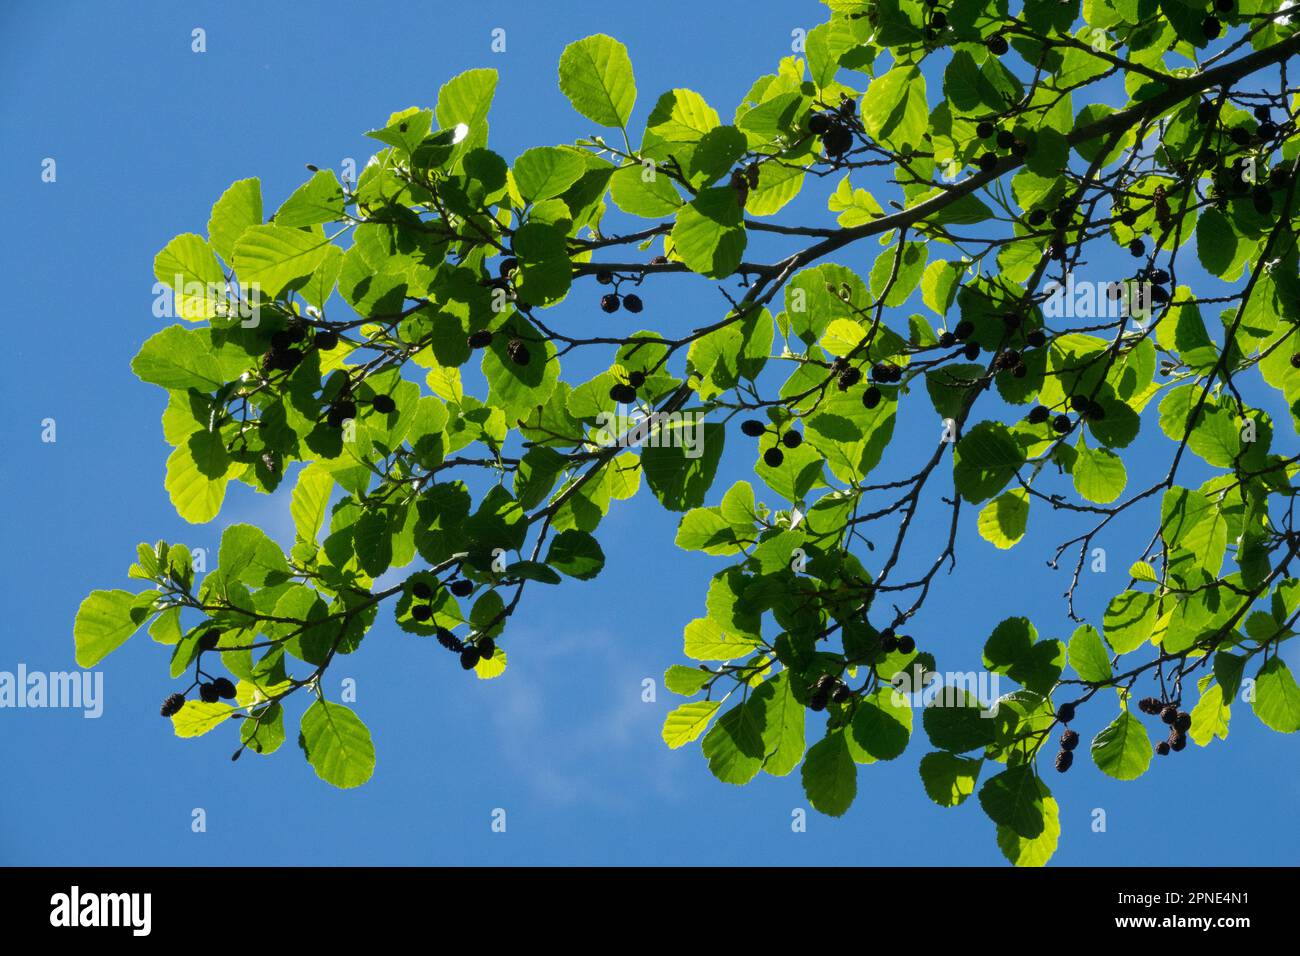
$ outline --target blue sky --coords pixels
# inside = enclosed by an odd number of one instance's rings
[[[233,179],[259,175],[271,209],[307,176],[303,163],[331,166],[374,152],[362,133],[408,105],[432,106],[444,80],[474,66],[500,70],[491,145],[509,159],[531,145],[569,142],[591,131],[556,88],[556,63],[566,42],[601,31],[627,42],[640,87],[634,130],[662,90],[688,85],[728,117],[753,80],[789,52],[791,30],[820,23],[825,8],[813,2],[735,6],[662,0],[654,4],[455,4],[364,3],[6,4],[0,14],[0,123],[7,145],[0,155],[9,225],[1,242],[11,286],[9,366],[0,489],[7,546],[0,555],[5,605],[0,671],[72,669],[71,623],[78,603],[92,587],[122,587],[138,541],[166,538],[215,551],[222,526],[244,520],[291,541],[286,492],[270,498],[236,490],[213,527],[189,527],[174,515],[163,488],[162,392],[132,377],[128,361],[160,322],[151,316],[152,256],[176,233],[204,230],[211,203]],[[317,779],[290,741],[276,757],[229,763],[233,734],[178,741],[156,707],[170,691],[164,650],[141,635],[104,662],[105,714],[95,721],[65,710],[0,710],[0,863],[13,864],[1000,864],[993,826],[973,804],[945,811],[926,800],[915,767],[927,744],[919,732],[901,759],[861,769],[857,804],[839,821],[811,813],[807,833],[791,833],[791,810],[807,806],[796,774],[736,788],[714,781],[696,747],[670,753],[658,736],[673,695],[642,703],[640,682],[680,660],[682,626],[702,613],[707,577],[722,565],[672,546],[677,522],[644,491],[613,511],[600,530],[609,564],[597,581],[531,590],[504,638],[511,664],[504,679],[482,683],[462,673],[450,655],[381,621],[360,652],[330,670],[327,695],[350,676],[380,754],[376,777],[359,791],[337,792]],[[1300,793],[1295,741],[1269,732],[1238,704],[1229,741],[1162,761],[1136,783],[1118,784],[1084,761],[1053,785],[1063,813],[1058,864],[1277,864],[1294,861],[1300,840],[1289,816]],[[1029,614],[1043,636],[1069,638],[1059,596],[1066,576],[1044,566],[1056,544],[1087,527],[1037,512],[1023,543],[1006,555],[979,540],[968,508],[958,563],[913,630],[946,671],[976,669],[983,640],[1003,617]],[[714,320],[723,302],[705,283],[682,278],[644,290],[643,325],[674,331]],[[1104,537],[1112,572],[1084,578],[1080,607],[1095,620],[1150,530],[1150,522],[1127,522]],[[918,394],[885,463],[891,478],[911,473],[935,440],[934,418]],[[735,432],[709,503],[749,470],[754,447]],[[584,289],[555,311],[580,331],[607,322]],[[1087,740],[1114,715],[1112,700],[1083,708],[1077,726]],[[1130,488],[1162,473],[1165,463],[1140,442]],[[816,190],[789,209],[805,223],[831,222]],[[848,248],[836,260],[865,273],[876,248]],[[927,562],[940,530],[921,518],[930,543],[913,557]],[[206,29],[208,52],[190,52],[192,28]],[[490,53],[491,30],[506,29],[507,53]],[[57,160],[57,183],[40,182],[43,158]],[[507,833],[490,832],[492,809],[506,809]],[[57,420],[57,443],[40,442],[44,418]],[[206,810],[207,833],[191,833],[192,809]],[[1094,807],[1106,810],[1107,832],[1091,832]],[[1277,442],[1294,451],[1295,435],[1282,423]],[[1132,268],[1104,257],[1093,268]]]

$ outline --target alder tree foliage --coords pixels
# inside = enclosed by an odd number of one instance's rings
[[[510,620],[532,591],[597,576],[606,561],[596,532],[611,507],[642,490],[675,516],[678,546],[719,560],[666,687],[685,698],[662,728],[669,748],[699,740],[712,773],[731,785],[799,770],[810,804],[831,816],[849,809],[863,766],[902,755],[916,727],[899,679],[942,673],[913,620],[954,565],[960,529],[978,529],[984,564],[1022,538],[1031,516],[1062,530],[1058,564],[1070,640],[1042,639],[1026,617],[1007,618],[987,637],[980,666],[1013,686],[994,703],[964,687],[924,700],[918,794],[952,807],[976,794],[1009,861],[1040,865],[1054,853],[1061,825],[1045,776],[1070,768],[1080,736],[1067,725],[1085,707],[1106,723],[1087,749],[1100,772],[1129,781],[1178,750],[1226,737],[1233,702],[1284,734],[1300,729],[1300,689],[1277,651],[1300,615],[1292,505],[1300,392],[1296,94],[1287,73],[1300,36],[1278,0],[1028,0],[1013,14],[1004,0],[827,0],[830,16],[724,115],[687,87],[660,94],[642,128],[629,125],[638,93],[625,45],[601,34],[568,45],[559,62],[559,89],[594,132],[572,145],[531,147],[509,162],[488,145],[496,72],[471,69],[443,85],[434,108],[407,108],[367,134],[382,147],[354,183],[318,169],[268,217],[258,179],[238,180],[214,203],[206,234],[174,238],[154,261],[181,320],[145,341],[132,370],[165,390],[166,488],[180,516],[196,524],[216,519],[230,481],[273,494],[284,481],[297,538],[289,553],[247,523],[223,531],[216,567],[197,579],[186,545],[142,544],[130,573],[148,589],[94,591],[74,623],[78,663],[92,667],[145,624],[189,686],[162,706],[183,738],[236,722],[240,749],[269,755],[285,741],[285,698],[305,692],[297,743],[320,778],[342,788],[365,783],[375,767],[371,733],[350,707],[324,698],[322,675],[389,621],[485,680],[506,670]],[[1049,289],[1108,257],[1128,271],[1105,275],[1110,312],[1050,316]],[[1150,545],[1105,576],[1086,571],[1106,531],[1149,524]],[[661,288],[669,281],[714,284],[716,313],[684,315]],[[714,487],[725,445],[754,460],[752,480]],[[782,221],[794,199],[827,204],[811,225]],[[606,369],[587,381],[561,377],[569,355]],[[1137,450],[1160,476],[1127,486]],[[584,309],[602,334],[579,336],[565,320]],[[1074,604],[1081,582],[1096,590],[1092,621]],[[904,412],[927,425],[906,435],[895,423]],[[675,441],[702,418],[701,445]]]

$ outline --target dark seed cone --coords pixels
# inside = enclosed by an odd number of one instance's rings
[[[1186,747],[1187,737],[1185,733],[1173,733],[1169,739],[1169,744],[1172,750],[1176,752],[1180,752]]]
[[[438,628],[435,636],[438,643],[448,650],[457,653],[462,652],[465,648],[464,643],[449,630],[445,628]]]
[[[1069,770],[1072,765],[1073,759],[1073,753],[1068,750],[1062,750],[1058,752],[1055,761],[1055,766],[1058,772],[1064,773]]]
[[[1155,747],[1155,753],[1160,756],[1165,756],[1169,754],[1170,750],[1170,744],[1166,741],[1159,741]]]
[[[165,699],[160,709],[160,713],[162,717],[170,717],[179,712],[186,702],[185,696],[179,693],[174,693]]]
[[[494,640],[490,637],[483,637],[476,644],[480,657],[484,660],[490,660],[495,656],[496,647]]]
[[[821,711],[825,709],[828,701],[828,696],[826,690],[818,690],[811,695],[809,701],[809,706],[812,711]]]
[[[1160,701],[1153,697],[1145,697],[1138,702],[1138,707],[1141,712],[1153,716],[1159,714],[1163,706]]]
[[[835,702],[841,704],[845,703],[852,695],[852,693],[846,684],[839,683],[831,695],[831,699]]]
[[[1079,734],[1073,730],[1067,729],[1060,735],[1060,745],[1063,750],[1068,751],[1072,751],[1077,747],[1079,740]]]
[[[474,591],[474,583],[466,579],[459,579],[449,584],[448,588],[454,596],[461,598],[469,596]]]
[[[514,364],[521,366],[525,366],[529,364],[531,356],[522,340],[517,338],[513,338],[508,342],[506,351],[508,356]]]
[[[825,133],[822,138],[823,145],[827,155],[833,157],[837,157],[849,151],[853,143],[853,138],[850,131],[840,126],[834,126]]]
[[[465,646],[460,654],[460,664],[464,670],[471,670],[479,663],[480,657],[480,653],[478,649],[472,646]]]
[[[1071,703],[1064,703],[1058,708],[1056,716],[1061,723],[1068,724],[1075,718],[1075,706]]]
[[[905,635],[897,638],[897,648],[900,653],[907,654],[911,654],[915,649],[915,640],[910,636]]]
[[[1169,704],[1164,706],[1160,712],[1161,720],[1166,724],[1172,725],[1177,718],[1178,710],[1174,704]]]
[[[749,419],[742,422],[740,426],[742,433],[750,437],[760,437],[766,432],[766,426],[762,421],[755,419]]]
[[[205,682],[201,684],[199,689],[200,699],[206,703],[215,703],[219,698],[218,692],[214,684]]]
[[[228,679],[224,677],[220,677],[213,682],[213,686],[219,698],[228,700],[233,699],[236,695],[236,689],[234,684]]]
[[[1180,733],[1185,733],[1190,729],[1191,723],[1191,717],[1189,713],[1179,711],[1176,716],[1173,725],[1174,729]]]

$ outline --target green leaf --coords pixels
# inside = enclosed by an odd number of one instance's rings
[[[481,368],[489,386],[489,404],[500,408],[508,424],[512,425],[529,414],[532,410],[545,404],[554,391],[561,374],[555,344],[542,338],[532,326],[520,317],[514,316],[495,335],[489,348],[483,350]],[[527,365],[520,366],[511,359],[509,345],[515,335],[525,341],[532,358]],[[530,288],[537,289],[535,282]]]
[[[741,262],[746,245],[746,233],[734,190],[727,186],[703,189],[693,201],[678,212],[672,234],[673,248],[690,270],[711,278],[723,278],[734,272]]]
[[[212,349],[209,334],[204,331],[187,329],[174,324],[151,336],[144,344],[132,362],[132,370],[141,380],[170,389],[197,389],[202,392],[211,392],[226,383],[220,364]]]
[[[313,462],[300,471],[291,497],[290,510],[298,537],[309,542],[316,542],[334,486],[334,479],[331,471],[319,463]]]
[[[246,719],[241,722],[240,738],[249,750],[261,755],[268,755],[278,750],[285,740],[285,735],[282,706],[278,703],[271,703],[256,713],[257,719]]]
[[[669,175],[659,175],[653,167],[639,164],[631,164],[616,171],[610,178],[610,194],[616,205],[625,212],[645,218],[657,218],[674,214],[684,205]]]
[[[1224,651],[1220,651],[1215,654],[1213,665],[1214,677],[1223,690],[1225,703],[1230,703],[1235,697],[1240,688],[1246,662],[1245,657]]]
[[[702,137],[691,157],[690,182],[697,187],[713,184],[731,169],[746,152],[747,141],[744,135],[732,125],[713,128]]]
[[[259,179],[250,178],[237,181],[226,190],[213,206],[208,223],[209,240],[212,247],[227,263],[233,263],[234,248],[238,240],[249,226],[262,224],[262,199]]]
[[[954,450],[954,481],[959,492],[969,502],[978,503],[992,497],[1003,489],[1025,461],[1025,453],[1006,426],[998,422],[985,421],[978,424],[959,440]]]
[[[904,695],[896,705],[894,701],[895,691],[891,688],[882,688],[860,700],[850,726],[851,735],[850,748],[856,762],[871,763],[880,760],[891,760],[901,755],[906,748],[911,736],[913,715],[910,703]]]
[[[392,562],[392,531],[386,514],[380,510],[365,510],[351,527],[354,550],[360,567],[371,578],[377,577],[389,568]]]
[[[895,307],[901,305],[909,299],[921,281],[927,262],[926,245],[919,242],[903,243],[900,253],[898,246],[884,250],[877,258],[870,273],[870,286],[873,296],[883,297],[886,306]]]
[[[346,216],[342,189],[333,171],[323,169],[316,172],[308,182],[299,187],[277,211],[274,217],[275,225],[286,228],[307,226],[343,220]]]
[[[167,460],[164,485],[179,516],[191,523],[206,523],[220,512],[228,480],[226,473],[229,466],[229,457],[219,434],[203,431],[192,434],[186,444],[177,447]]]
[[[1277,657],[1271,657],[1258,671],[1255,681],[1253,709],[1257,717],[1269,728],[1282,733],[1293,733],[1300,729],[1300,689],[1285,662]]]
[[[490,680],[502,676],[506,669],[508,660],[506,652],[503,648],[497,647],[493,656],[489,659],[480,658],[476,664],[474,670],[476,678],[480,680]]]
[[[871,137],[892,150],[900,150],[905,146],[911,148],[921,143],[928,124],[929,118],[925,78],[918,67],[900,64],[870,83],[861,103],[862,122]]]
[[[233,524],[222,533],[219,551],[219,567],[227,582],[238,581],[256,587],[281,583],[288,579],[290,572],[288,564],[280,547],[258,528],[247,524]]]
[[[696,739],[702,734],[712,718],[721,705],[718,701],[685,702],[673,710],[666,716],[662,731],[663,740],[671,749],[676,749]]]
[[[234,713],[234,708],[228,704],[218,702],[208,703],[191,699],[171,718],[176,737],[189,738],[201,736],[216,728]]]
[[[710,671],[697,667],[690,667],[678,664],[674,664],[669,667],[665,673],[664,678],[665,687],[671,692],[683,696],[691,696],[700,691],[715,675]]]
[[[965,50],[957,50],[945,71],[943,84],[944,94],[955,110],[965,113],[978,112],[988,112],[1001,113],[1006,107],[998,92],[980,70],[970,53]]]
[[[820,812],[833,816],[841,816],[847,811],[856,796],[857,788],[857,767],[850,754],[848,742],[844,730],[837,730],[830,733],[807,751],[801,772],[803,787],[811,805]]]
[[[1159,580],[1154,569],[1147,561],[1136,561],[1129,567],[1129,574],[1133,579],[1151,583],[1155,583]]]
[[[457,149],[465,153],[484,146],[487,140],[487,126],[486,119],[494,97],[498,76],[496,69],[481,68],[464,71],[440,87],[435,113],[438,126],[443,129],[452,129],[462,123],[470,130],[465,138],[457,145]]]
[[[560,196],[586,173],[586,165],[579,154],[571,150],[555,147],[538,147],[526,151],[517,158],[513,168],[513,174],[521,195],[531,203]]]
[[[296,280],[310,276],[323,260],[330,244],[327,238],[318,232],[272,225],[259,225],[246,229],[237,243],[234,252],[234,266],[241,283],[258,286],[263,296],[275,297]]]
[[[1101,504],[1110,503],[1118,498],[1126,486],[1127,477],[1124,464],[1118,455],[1106,448],[1093,449],[1084,446],[1081,437],[1078,445],[1072,473],[1075,488],[1084,499]]]
[[[703,661],[716,660],[723,661],[736,659],[747,655],[759,646],[757,639],[746,635],[731,633],[724,630],[720,624],[711,618],[697,618],[689,623],[684,630],[684,652],[687,657]]]
[[[1112,675],[1110,659],[1100,635],[1093,626],[1085,624],[1077,628],[1070,640],[1068,647],[1068,660],[1078,674],[1084,681],[1097,682],[1109,679]]]
[[[689,418],[679,423],[669,421],[661,425],[653,437],[659,443],[654,447],[645,447],[640,457],[646,481],[655,497],[667,508],[674,511],[683,511],[702,506],[715,477],[725,438],[724,425],[713,423],[700,424]]]
[[[1016,866],[1044,866],[1056,850],[1060,834],[1059,809],[1057,802],[1051,797],[1041,780],[1035,779],[1039,791],[1043,831],[1033,838],[1025,838],[1012,827],[999,825],[997,829],[997,840],[999,848],[1007,859]]]
[[[1214,682],[1202,694],[1200,699],[1190,714],[1192,722],[1188,734],[1198,745],[1204,747],[1209,745],[1215,737],[1226,740],[1230,715],[1230,707],[1224,702],[1222,687]]]
[[[978,528],[982,537],[1000,549],[1010,549],[1023,537],[1026,529],[1029,507],[1028,491],[1018,488],[1000,495],[984,506],[979,513]]]
[[[142,623],[131,615],[137,596],[122,590],[95,590],[81,604],[76,615],[73,628],[77,664],[84,668],[92,667],[131,637]]]
[[[1228,218],[1212,206],[1202,210],[1196,226],[1196,245],[1199,260],[1206,271],[1227,281],[1233,281],[1239,276],[1251,250],[1251,244],[1245,241],[1237,234]]]
[[[941,806],[950,807],[961,805],[973,792],[982,764],[982,760],[959,757],[944,750],[925,755],[920,762],[919,769],[926,792],[932,801]]]
[[[784,776],[790,773],[804,757],[806,707],[795,698],[789,671],[782,671],[757,686],[750,698],[763,709],[762,734],[765,751],[763,771],[774,776]]]
[[[997,625],[984,647],[983,657],[985,665],[997,673],[1007,675],[1025,688],[1044,695],[1054,686],[1060,675],[1065,659],[1064,649],[1058,640],[1035,641],[1037,632],[1027,618],[1013,617],[1004,620]]]
[[[923,300],[927,306],[941,316],[946,315],[956,295],[960,280],[966,269],[965,263],[945,260],[936,260],[927,267],[921,282]]]
[[[1046,827],[1043,800],[1038,781],[1030,764],[1023,764],[1004,771],[989,779],[979,791],[979,801],[986,813],[995,823],[1007,828],[1017,836],[1026,839],[1033,839],[1041,835]]]
[[[517,291],[522,299],[534,305],[547,305],[559,301],[568,293],[572,280],[571,262],[568,256],[566,238],[561,230],[549,224],[531,221],[519,228],[515,233],[512,241],[513,249],[520,263]],[[546,372],[544,365],[552,366],[552,373],[559,373],[552,362],[543,363],[539,360],[524,367],[533,370],[532,374],[540,378]],[[537,349],[534,342],[529,349]]]
[[[631,61],[623,44],[606,35],[597,34],[572,43],[564,49],[559,66],[559,87],[579,113],[602,126],[625,128],[636,100],[636,90]]]
[[[196,234],[186,233],[176,237],[156,255],[154,262],[154,272],[156,280],[180,292],[188,283],[198,283],[206,288],[210,284],[224,284],[224,274],[208,242]],[[194,315],[188,317],[199,318],[203,316]]]
[[[1137,649],[1151,636],[1156,620],[1158,600],[1155,594],[1128,590],[1115,596],[1108,605],[1103,618],[1103,630],[1107,641],[1116,653],[1123,654]]]
[[[738,704],[722,716],[702,741],[702,751],[709,763],[710,770],[719,780],[736,785],[747,784],[760,771],[766,753],[762,737],[762,705],[751,700]]]
[[[597,576],[604,566],[605,557],[597,540],[591,535],[583,531],[575,530],[567,530],[559,533],[552,541],[544,562],[565,574],[583,580],[588,580]]]
[[[923,726],[933,745],[944,750],[961,753],[984,747],[992,743],[997,722],[991,714],[986,716],[978,700],[963,690],[955,688],[947,688],[927,705],[923,713]]]
[[[674,543],[681,549],[702,551],[714,555],[737,554],[752,537],[752,522],[748,530],[739,529],[732,525],[715,508],[697,508],[686,513],[683,517]]]
[[[1091,754],[1096,765],[1106,774],[1120,780],[1132,780],[1142,775],[1149,766],[1153,753],[1151,741],[1142,722],[1127,710],[1122,710],[1114,721],[1096,735],[1091,744]]]
[[[300,726],[299,745],[319,777],[339,788],[353,788],[365,783],[372,776],[375,764],[375,751],[369,730],[350,708],[321,699],[312,704],[303,715]]]

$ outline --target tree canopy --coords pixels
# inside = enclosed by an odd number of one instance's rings
[[[404,108],[367,133],[378,151],[354,179],[318,168],[268,216],[259,179],[239,179],[214,202],[205,235],[186,231],[159,252],[153,270],[177,321],[143,342],[132,371],[165,391],[166,490],[179,516],[196,525],[217,519],[231,481],[286,498],[297,536],[289,552],[248,523],[224,529],[216,567],[199,575],[184,543],[142,543],[129,575],[145,589],[93,591],[74,622],[77,662],[91,668],[142,628],[170,652],[170,677],[188,685],[162,704],[180,737],[238,730],[238,750],[270,755],[286,741],[285,699],[306,696],[297,743],[318,776],[339,788],[365,784],[376,765],[371,732],[351,707],[325,697],[320,679],[340,655],[358,653],[371,630],[392,627],[441,645],[482,680],[506,674],[511,618],[534,590],[596,579],[606,562],[597,532],[610,508],[638,493],[652,495],[678,524],[676,545],[718,560],[663,685],[683,698],[662,727],[667,747],[698,743],[711,772],[730,785],[799,770],[809,803],[824,814],[845,814],[873,763],[913,754],[928,799],[949,808],[976,796],[1008,861],[1042,865],[1059,841],[1058,806],[1044,777],[1069,770],[1081,739],[1068,725],[1084,707],[1110,720],[1085,748],[1100,773],[1129,781],[1188,745],[1223,739],[1239,700],[1273,731],[1300,730],[1300,689],[1278,651],[1300,616],[1293,507],[1300,392],[1296,93],[1287,74],[1300,34],[1278,0],[1029,0],[1013,13],[1005,0],[826,0],[830,13],[725,115],[685,86],[658,95],[643,124],[631,122],[640,94],[626,46],[603,34],[574,41],[559,59],[558,90],[597,131],[573,144],[535,146],[508,161],[488,145],[496,72],[477,68],[446,81],[433,106]],[[1011,616],[986,637],[981,666],[1014,687],[994,700],[951,680],[910,624],[956,562],[959,530],[971,526],[996,550],[1014,549],[1031,520],[1059,525],[1067,641],[1038,634],[1059,624]],[[1091,620],[1074,598],[1099,541],[1119,523],[1148,522],[1150,542]],[[716,314],[657,314],[658,329],[629,330],[667,275],[716,286]],[[577,334],[565,317],[594,305],[624,322],[597,336]],[[714,486],[725,447],[754,458],[752,479]],[[1164,463],[1155,482],[1128,483],[1137,452]],[[584,381],[561,374],[578,354],[606,369]],[[925,438],[895,428],[904,409],[934,424]],[[789,221],[811,194],[828,212],[811,223]]]

